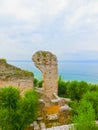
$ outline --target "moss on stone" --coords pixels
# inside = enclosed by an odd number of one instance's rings
[[[0,58],[0,62],[3,63],[7,63],[6,59],[4,58]]]
[[[45,51],[42,52],[43,57],[46,57],[47,56],[47,52]]]
[[[34,76],[33,73],[26,70],[22,70],[22,69],[14,66],[7,63],[5,59],[0,59],[0,77],[1,79],[5,77],[6,78],[15,77],[20,78],[24,77],[28,78],[29,77],[33,77]]]

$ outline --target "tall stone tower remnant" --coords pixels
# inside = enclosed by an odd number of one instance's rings
[[[51,52],[45,51],[38,51],[33,55],[32,60],[33,60],[35,65],[42,73],[42,79],[43,83],[42,84],[42,88],[45,93],[47,96],[48,97],[51,99],[53,99],[54,95],[53,97],[54,92],[57,96],[58,92],[58,72],[57,61],[57,57],[53,54]]]

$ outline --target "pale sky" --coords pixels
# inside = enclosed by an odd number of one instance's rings
[[[32,56],[36,51],[41,50],[46,50],[50,51],[55,54],[58,58],[60,60],[98,60],[98,0],[0,0],[0,58],[4,57],[10,60],[17,60],[19,59],[24,60],[31,59]]]

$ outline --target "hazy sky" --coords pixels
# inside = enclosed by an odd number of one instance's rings
[[[4,57],[8,59],[16,60],[19,59],[31,59],[33,53],[39,50],[46,50],[51,51],[55,54],[56,54],[59,60],[68,60],[73,59],[71,60],[84,59],[98,59],[98,0],[0,0],[0,57]]]

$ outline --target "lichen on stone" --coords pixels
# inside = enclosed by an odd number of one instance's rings
[[[42,86],[45,92],[50,99],[53,98],[53,92],[58,93],[58,74],[57,63],[57,59],[55,55],[48,51],[38,51],[33,55],[32,60],[33,60],[35,65],[42,73],[42,78],[43,82]]]

